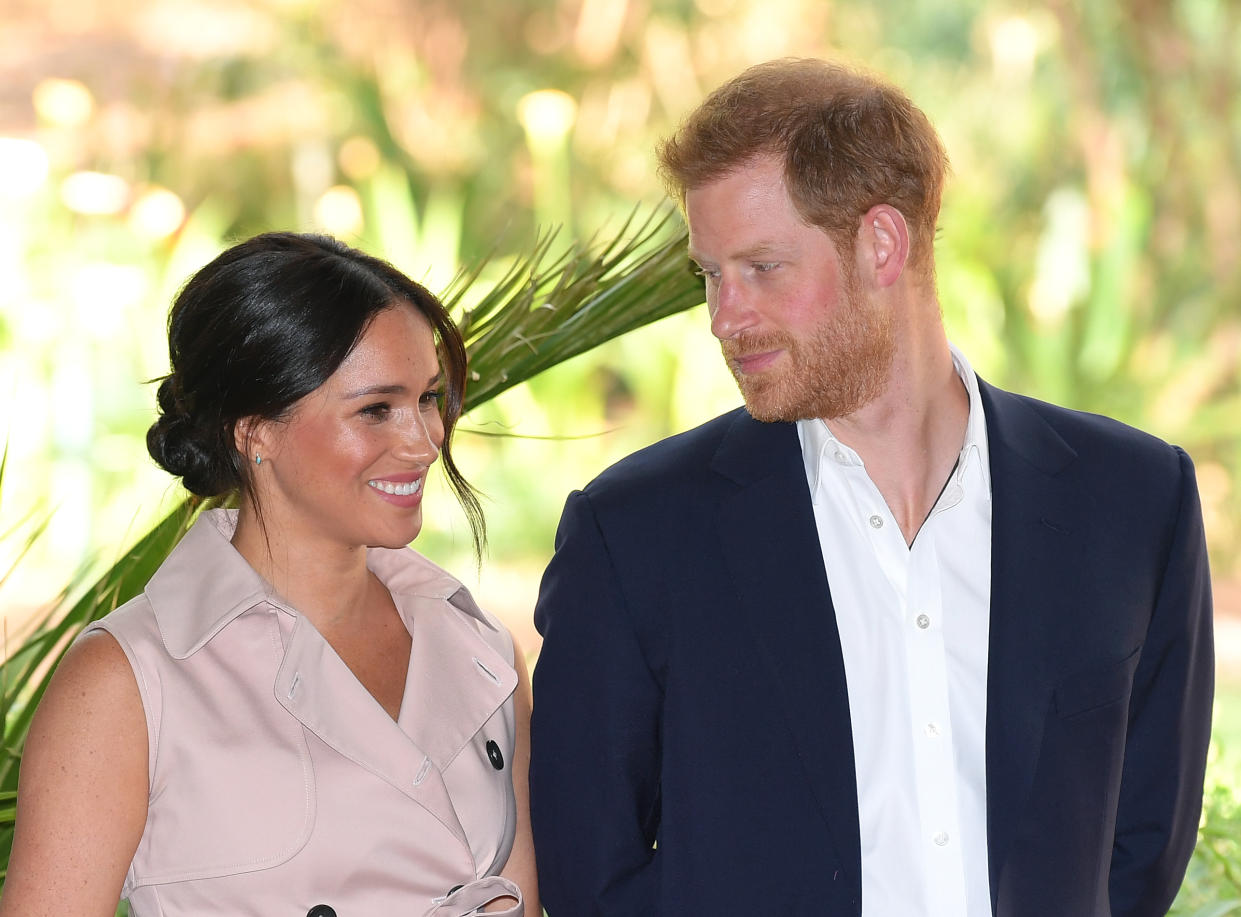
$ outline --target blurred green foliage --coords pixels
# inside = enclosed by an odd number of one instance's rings
[[[1241,913],[1241,806],[1234,788],[1241,785],[1238,761],[1222,754],[1219,744],[1212,746],[1209,768],[1215,779],[1207,789],[1198,843],[1181,889],[1170,913],[1176,917],[1221,917],[1226,914]]]
[[[618,228],[635,207],[662,200],[650,148],[711,88],[752,62],[782,55],[836,56],[883,72],[905,87],[942,130],[954,164],[937,242],[940,296],[950,334],[989,381],[1076,407],[1110,414],[1185,446],[1196,462],[1216,577],[1241,576],[1241,63],[1241,6],[1230,0],[957,0],[953,2],[838,0],[511,0],[505,4],[410,0],[0,0],[0,421],[9,443],[0,533],[51,511],[43,538],[6,537],[3,581],[5,628],[16,631],[83,566],[103,570],[180,499],[145,457],[142,437],[153,416],[153,393],[141,383],[166,371],[163,315],[178,284],[229,241],[268,228],[327,229],[394,262],[439,291],[467,264],[488,257],[487,283],[501,279],[542,228],[558,227],[565,242]],[[738,400],[698,312],[674,316],[564,363],[473,410],[463,423],[457,461],[486,494],[493,551],[483,574],[523,617],[566,492],[627,451],[730,407]],[[1204,840],[1178,913],[1214,914],[1235,890],[1235,773],[1214,763]],[[470,565],[463,519],[431,512],[419,547],[454,569]]]
[[[1241,66],[1241,10],[1228,0],[1055,0],[1046,4],[835,0],[528,0],[497,4],[378,0],[104,0],[0,0],[0,137],[38,144],[47,173],[24,189],[6,151],[0,263],[0,382],[16,393],[6,418],[24,491],[11,510],[19,514],[50,494],[58,507],[49,543],[70,555],[132,539],[156,517],[165,482],[146,462],[139,439],[151,417],[150,392],[135,383],[163,372],[162,313],[175,286],[226,241],[268,228],[329,228],[443,289],[463,263],[521,249],[540,227],[559,226],[564,240],[617,226],[636,205],[660,201],[651,148],[711,87],[758,59],[790,54],[840,57],[883,72],[907,88],[943,131],[954,163],[938,241],[941,299],[951,334],[985,376],[997,383],[1074,406],[1112,414],[1186,446],[1198,464],[1213,558],[1220,574],[1236,574],[1241,559],[1241,319],[1235,305],[1241,292]],[[488,439],[461,448],[466,467],[493,498],[495,560],[542,560],[565,491],[629,449],[730,407],[737,401],[699,316],[681,319],[568,365],[466,420],[488,432],[585,440]],[[82,172],[117,179],[114,202],[83,201]],[[456,520],[428,533],[428,549],[458,556]],[[184,207],[184,218],[168,223],[169,199]]]

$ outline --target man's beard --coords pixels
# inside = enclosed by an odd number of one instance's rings
[[[826,320],[819,324],[808,338],[782,333],[744,335],[722,342],[722,350],[752,416],[763,422],[790,421],[813,418],[834,419],[850,415],[877,397],[884,387],[894,354],[894,337],[890,315],[867,301],[855,284],[846,279],[843,300]],[[740,373],[733,362],[736,357],[782,349],[785,353],[775,368],[751,374]]]

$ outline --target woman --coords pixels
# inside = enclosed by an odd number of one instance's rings
[[[154,460],[202,497],[238,492],[240,510],[204,512],[138,597],[90,627],[65,656],[32,724],[24,753],[16,834],[0,915],[110,915],[125,896],[135,917],[200,914],[394,917],[398,915],[539,914],[527,801],[528,679],[510,636],[450,575],[406,547],[421,529],[423,482],[438,457],[481,542],[479,506],[451,460],[448,441],[462,404],[467,364],[462,339],[438,300],[392,267],[329,238],[281,233],[258,236],[223,253],[188,282],[169,314],[171,370],[158,389],[160,416],[147,435]]]

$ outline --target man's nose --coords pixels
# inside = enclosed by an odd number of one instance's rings
[[[721,276],[713,295],[708,295],[708,306],[711,319],[711,333],[721,341],[730,339],[754,325],[756,321],[756,314],[741,284],[734,280]]]

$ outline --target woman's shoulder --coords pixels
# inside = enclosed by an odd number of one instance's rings
[[[76,640],[75,645],[86,641],[88,637],[97,640],[104,634],[111,636],[114,642],[123,645],[128,642],[148,637],[158,640],[158,626],[151,603],[145,593],[140,593],[127,601],[88,624]]]
[[[63,765],[104,749],[124,748],[123,762],[119,757],[116,765],[141,775],[145,789],[147,736],[144,708],[136,675],[122,646],[110,633],[95,629],[81,635],[70,646],[60,661],[32,721],[27,746],[30,757],[46,757]]]
[[[86,904],[115,899],[125,869],[142,832],[147,810],[147,734],[136,681],[119,644],[109,634],[96,631],[79,638],[65,653],[35,713],[24,748],[16,833],[5,897],[11,913],[42,912],[50,893],[70,911],[86,913]],[[60,864],[73,863],[71,883]]]
[[[135,677],[121,642],[99,621],[85,630],[70,646],[58,664],[53,683],[55,690],[50,685],[47,697],[54,698],[62,693],[73,697],[78,691],[89,692],[94,696],[106,695],[115,700],[139,701]],[[132,615],[120,615],[116,620],[131,619]]]

